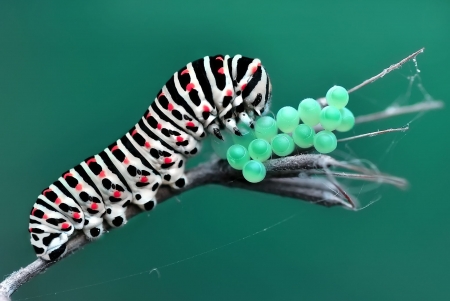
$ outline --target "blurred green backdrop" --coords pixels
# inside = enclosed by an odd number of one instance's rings
[[[302,98],[323,96],[334,83],[350,88],[422,47],[427,49],[418,59],[423,85],[435,99],[448,99],[450,30],[450,2],[446,0],[412,1],[157,1],[15,1],[0,0],[0,133],[1,149],[0,274],[5,276],[35,259],[27,231],[29,211],[39,192],[66,170],[119,137],[138,120],[165,81],[184,64],[206,55],[239,53],[261,59],[272,77],[274,89],[273,111],[287,105],[296,105]],[[290,199],[213,186],[196,189],[158,206],[156,210],[133,219],[127,226],[106,235],[99,241],[63,261],[25,285],[13,296],[15,300],[49,294],[36,300],[415,300],[450,300],[450,258],[448,176],[449,137],[443,132],[448,112],[445,108],[414,119],[414,115],[356,127],[353,134],[404,125],[413,119],[410,132],[365,139],[340,145],[340,153],[371,160],[383,171],[408,178],[412,186],[406,192],[385,186],[359,195],[365,203],[382,196],[378,203],[357,213],[337,208],[329,209]],[[416,74],[412,63],[352,95],[349,106],[356,114],[378,111],[399,100],[409,104],[422,99],[421,94],[412,88],[411,97],[401,97],[409,91],[407,77]],[[218,247],[261,230],[284,219],[294,213],[295,217],[267,231],[209,253],[160,269],[160,278],[156,273],[127,277],[135,273],[163,266]],[[192,165],[210,157],[210,148],[206,147]],[[121,280],[91,287],[79,288],[122,277]],[[352,187],[357,191],[367,187],[355,181]],[[53,293],[73,289],[80,289],[58,294]]]

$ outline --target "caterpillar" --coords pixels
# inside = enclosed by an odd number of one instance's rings
[[[271,102],[272,86],[269,77],[260,60],[241,56],[215,55],[202,58],[187,64],[172,76],[158,93],[155,99],[138,123],[119,139],[99,153],[86,159],[78,165],[65,172],[52,184],[41,192],[30,213],[29,231],[31,236],[30,240],[37,256],[45,260],[56,260],[66,252],[66,243],[75,230],[82,230],[88,239],[97,239],[103,232],[103,220],[113,227],[119,227],[127,223],[125,212],[129,204],[135,204],[143,210],[152,210],[157,204],[155,197],[160,185],[168,185],[176,190],[182,188],[188,183],[184,171],[186,160],[200,151],[201,141],[209,133],[222,140],[221,130],[225,129],[238,136],[242,135],[236,123],[242,121],[253,129],[255,117],[267,112]]]

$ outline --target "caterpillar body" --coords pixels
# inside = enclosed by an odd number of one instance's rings
[[[209,132],[222,140],[221,129],[225,128],[236,135],[241,135],[236,122],[241,121],[253,128],[254,117],[268,110],[271,101],[272,87],[269,77],[259,59],[253,59],[241,56],[216,55],[210,56],[191,62],[174,74],[157,94],[155,99],[138,123],[122,137],[98,154],[90,157],[71,169],[63,173],[59,179],[41,192],[31,211],[29,227],[31,242],[38,257],[47,260],[55,260],[65,253],[67,240],[77,230],[82,230],[89,239],[99,238],[103,231],[103,219],[114,228],[126,224],[125,210],[132,203],[144,210],[152,210],[157,203],[155,196],[160,185],[169,185],[175,189],[183,188],[187,183],[184,171],[186,159],[196,154],[200,148],[200,142]]]

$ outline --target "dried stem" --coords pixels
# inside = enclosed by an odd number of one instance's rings
[[[396,132],[404,132],[410,129],[408,125],[407,126],[399,128],[395,128],[383,130],[379,130],[374,132],[368,133],[363,134],[344,138],[337,140],[337,142],[342,142],[359,139],[360,138],[368,137],[372,137],[384,134]]]
[[[189,183],[183,190],[174,190],[166,186],[160,188],[156,197],[160,203],[179,194],[199,186],[213,184],[256,191],[294,198],[329,207],[338,205],[355,211],[356,202],[335,179],[342,177],[390,184],[399,187],[405,187],[408,183],[403,179],[382,174],[375,170],[338,161],[327,155],[304,154],[270,160],[265,163],[267,171],[267,179],[257,184],[248,183],[242,177],[241,173],[233,169],[223,160],[213,159],[186,172]],[[10,300],[10,296],[23,284],[29,281],[57,262],[47,262],[41,259],[37,259],[27,266],[13,273],[0,283],[0,301]],[[433,101],[427,100],[411,106],[392,107],[380,112],[355,118],[357,124],[409,113],[442,108],[444,104],[440,101]],[[377,75],[365,81],[359,85],[349,90],[351,92],[375,81],[415,57],[424,50],[423,48],[398,63],[390,66]],[[90,242],[80,231],[68,241],[67,252],[61,259],[73,253]],[[128,220],[141,212],[136,206],[130,206],[127,211]],[[350,170],[357,173],[336,172],[330,171],[332,167]],[[310,177],[311,174],[322,174],[326,177]],[[109,225],[105,225],[105,229],[109,229]]]
[[[399,69],[402,65],[411,60],[415,60],[415,59],[419,54],[424,52],[425,48],[422,48],[417,51],[403,59],[399,62],[390,66],[382,71],[382,72],[364,81],[358,85],[348,90],[348,93],[351,93],[369,84],[374,82],[379,79],[383,77],[387,74],[394,70]],[[324,97],[318,99],[318,101],[322,106],[326,106],[327,105],[326,100]]]
[[[425,100],[423,101],[412,105],[400,106],[393,106],[389,107],[384,110],[379,112],[366,115],[359,116],[355,118],[355,123],[360,124],[384,119],[396,116],[432,110],[440,109],[444,107],[444,103],[439,100]]]
[[[416,56],[420,54],[421,53],[423,53],[425,48],[422,48],[397,63],[392,65],[389,67],[385,69],[380,73],[376,75],[371,78],[364,81],[360,84],[347,91],[351,93],[369,84],[374,82],[379,79],[383,77],[387,74],[394,70],[398,69],[405,63],[416,58]]]

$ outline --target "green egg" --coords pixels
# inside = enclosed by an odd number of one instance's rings
[[[320,120],[321,107],[319,103],[314,99],[310,98],[306,98],[300,102],[298,109],[299,116],[303,123],[312,127],[318,124]]]
[[[340,124],[342,119],[341,112],[336,108],[332,106],[327,106],[322,109],[320,116],[320,123],[325,130],[332,131],[336,129]]]
[[[334,86],[328,90],[326,94],[326,100],[328,104],[328,105],[338,108],[336,109],[341,109],[345,107],[348,103],[349,99],[349,95],[347,90],[344,88],[340,86]]]
[[[251,160],[244,165],[243,170],[243,175],[245,179],[249,182],[253,183],[257,183],[261,181],[265,178],[266,174],[266,169],[264,165],[261,162],[257,161]]]
[[[270,145],[266,140],[257,138],[259,139],[257,139],[253,140],[249,145],[249,149],[248,150],[251,158],[254,160],[262,162],[265,161],[270,158],[271,154],[272,154],[272,150]]]
[[[276,116],[276,120],[278,128],[283,132],[286,133],[291,133],[299,123],[300,122],[300,118],[298,112],[295,108],[288,106],[281,108],[278,112]]]
[[[269,116],[263,116],[258,119],[255,124],[255,134],[257,138],[263,139],[269,142],[278,132],[278,128],[275,119]]]
[[[346,132],[350,130],[354,127],[355,123],[355,118],[353,114],[349,109],[345,108],[344,108],[340,110],[342,116],[342,120],[340,125],[336,128],[337,131],[342,132]]]
[[[314,138],[314,146],[317,151],[321,153],[329,153],[335,150],[337,146],[337,141],[336,136],[332,132],[325,130],[324,130],[317,133],[316,134]]]
[[[227,160],[230,165],[235,169],[240,170],[242,170],[243,167],[250,159],[249,153],[245,147],[239,144],[235,144],[228,148],[227,155]]]
[[[311,126],[305,124],[301,124],[296,127],[296,128],[292,134],[293,139],[296,145],[297,145],[302,148],[308,148],[312,146],[313,146],[314,142],[315,131],[314,130]]]
[[[273,153],[274,153],[279,156],[286,156],[292,153],[294,149],[295,145],[293,139],[289,135],[285,134],[278,134],[272,139],[271,144]]]

